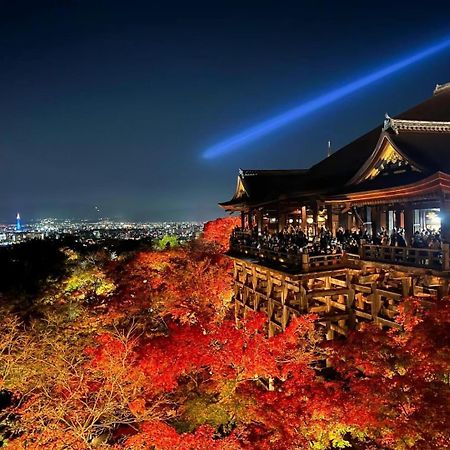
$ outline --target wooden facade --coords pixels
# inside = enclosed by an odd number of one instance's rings
[[[241,213],[240,233],[255,236],[263,234],[284,233],[288,228],[299,229],[309,242],[317,241],[320,230],[326,229],[334,237],[339,229],[364,229],[364,236],[375,236],[381,231],[403,230],[405,245],[384,245],[360,239],[356,251],[325,254],[311,254],[306,246],[302,251],[273,250],[241,241],[234,243],[231,255],[234,261],[234,292],[237,318],[250,310],[265,311],[269,318],[269,335],[284,330],[291,316],[311,311],[320,315],[319,322],[326,330],[328,339],[345,333],[360,322],[370,320],[382,326],[397,326],[394,318],[398,301],[414,294],[425,301],[448,294],[448,280],[450,269],[450,84],[439,87],[431,98],[394,118],[387,115],[383,124],[357,139],[309,169],[293,170],[240,170],[235,194],[231,200],[219,205],[227,211]],[[434,230],[440,244],[420,248],[411,244],[419,230]]]
[[[233,257],[234,263],[233,279],[234,283],[234,299],[236,320],[244,317],[248,311],[263,311],[268,317],[268,335],[272,336],[285,330],[291,317],[307,313],[318,314],[318,324],[324,328],[328,339],[333,339],[338,335],[345,336],[349,330],[364,322],[371,321],[383,327],[397,327],[395,320],[398,305],[401,300],[413,295],[426,303],[448,295],[448,279],[440,274],[427,273],[418,269],[412,271],[359,261],[352,261],[349,266],[313,268],[307,272],[293,274],[262,265],[249,260]]]

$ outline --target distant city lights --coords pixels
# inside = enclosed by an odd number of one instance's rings
[[[22,224],[20,214],[17,214],[15,224],[0,225],[0,246],[6,246],[37,239],[62,239],[68,236],[72,236],[79,242],[87,245],[112,240],[131,240],[138,241],[143,240],[156,241],[166,236],[176,236],[179,242],[185,242],[197,237],[202,230],[203,224],[199,222],[132,222],[103,219],[97,221],[73,220],[66,219],[62,220],[47,218]]]

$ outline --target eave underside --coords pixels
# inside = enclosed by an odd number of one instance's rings
[[[429,177],[407,185],[393,186],[388,188],[368,191],[352,192],[332,196],[325,200],[325,204],[331,204],[350,203],[354,205],[371,205],[408,202],[417,201],[440,200],[450,195],[450,175],[441,172],[437,172]]]
[[[348,192],[340,192],[339,194],[313,193],[305,193],[258,203],[232,201],[219,204],[223,209],[230,212],[247,212],[255,209],[286,211],[300,206],[311,205],[318,202],[329,204],[376,205],[397,203],[439,201],[450,196],[450,175],[440,172],[438,172],[432,175],[413,182],[376,189],[356,191],[352,191],[351,185]],[[364,188],[368,184],[361,186]],[[404,181],[409,178],[403,178]]]

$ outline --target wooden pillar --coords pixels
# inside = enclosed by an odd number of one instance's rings
[[[282,290],[281,292],[282,314],[281,321],[282,331],[284,332],[286,329],[289,317],[289,311],[287,305],[288,290],[287,283],[286,284],[285,276],[282,276],[281,285]]]
[[[302,271],[304,272],[308,272],[309,270],[309,255],[306,253],[302,253]]]
[[[388,223],[387,219],[387,215],[388,213],[384,208],[380,207],[379,214],[379,218],[380,222],[379,223],[380,229],[383,227],[386,231],[387,229],[387,223]]]
[[[256,218],[257,228],[259,233],[262,233],[263,229],[263,214],[261,210],[257,210],[256,213]]]
[[[245,225],[245,215],[244,211],[241,211],[241,229],[244,229]]]
[[[319,231],[318,224],[319,210],[319,206],[318,202],[314,202],[313,207],[313,217],[314,235],[317,236]]]
[[[380,207],[376,206],[371,208],[371,222],[372,236],[376,236],[380,229]]]
[[[339,220],[339,211],[334,208],[331,209],[333,209],[332,220],[332,225],[333,227],[332,232],[333,236],[336,236],[336,233],[340,225]]]
[[[308,227],[307,220],[307,208],[306,206],[302,206],[301,209],[301,227],[304,233],[306,234],[307,232],[307,225]]]
[[[395,222],[394,224],[395,228],[403,228],[403,213],[401,209],[396,208],[394,212],[395,212]]]
[[[414,212],[413,208],[409,205],[406,205],[404,211],[404,220],[405,238],[408,248],[411,244],[411,242],[414,232]]]
[[[279,232],[283,231],[286,225],[286,213],[282,212],[284,213],[279,213],[278,218],[278,230]]]
[[[412,295],[412,277],[404,277],[406,278],[402,278],[401,283],[402,281],[402,294],[403,298],[406,298]]]
[[[354,220],[354,213],[351,207],[350,210],[346,213],[347,215],[347,224],[346,228],[349,230],[351,230],[353,228]]]
[[[328,230],[333,234],[331,235],[335,235],[336,231],[334,224],[333,217],[333,209],[332,205],[327,205],[326,208],[327,213],[327,217],[326,226]]]
[[[252,210],[249,210],[248,214],[247,212],[247,227],[250,229],[254,228],[253,227],[253,217]]]
[[[371,288],[371,313],[372,319],[375,323],[379,324],[378,320],[378,316],[381,309],[381,300],[380,296],[377,291],[377,285],[376,283],[372,283]]]

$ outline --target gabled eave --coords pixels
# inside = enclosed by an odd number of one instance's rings
[[[386,131],[382,131],[374,150],[371,155],[352,178],[345,185],[356,185],[366,180],[371,172],[379,161],[383,154],[387,143],[404,159],[409,162],[410,165],[422,172],[426,172],[426,169],[406,155],[394,142]]]

